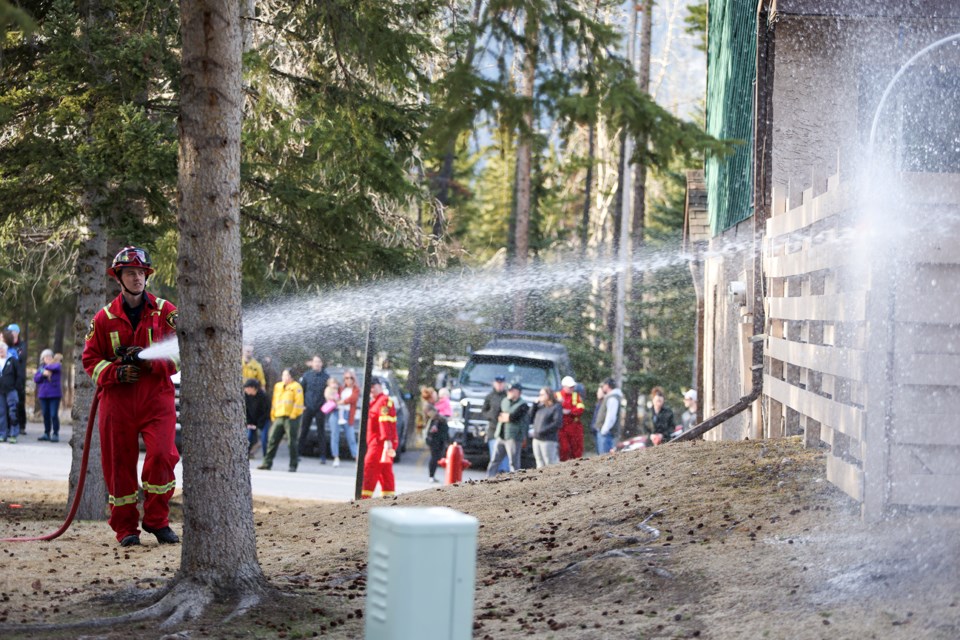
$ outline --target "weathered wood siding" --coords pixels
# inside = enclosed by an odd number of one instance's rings
[[[787,198],[775,191],[773,216],[768,220],[764,245],[767,325],[764,391],[766,437],[802,434],[810,446],[821,441],[830,446],[826,478],[864,505],[864,516],[874,518],[895,506],[960,506],[960,355],[960,175],[900,174],[898,217],[903,229],[884,228],[850,185],[833,176],[823,186],[825,191],[804,190],[797,206],[787,209]],[[874,255],[878,246],[894,250],[888,255]],[[883,241],[863,240],[870,233],[887,238]]]

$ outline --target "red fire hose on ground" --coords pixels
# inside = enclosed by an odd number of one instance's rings
[[[63,524],[55,531],[47,535],[32,537],[22,537],[0,538],[0,543],[12,542],[45,541],[53,540],[61,535],[68,529],[76,514],[83,492],[85,481],[85,477],[89,459],[89,452],[94,420],[96,416],[100,393],[98,388],[93,398],[90,409],[84,441],[79,477],[75,494],[68,514]]]

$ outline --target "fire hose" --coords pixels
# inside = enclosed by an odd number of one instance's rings
[[[67,516],[64,522],[56,531],[42,536],[28,537],[22,537],[0,538],[0,543],[12,542],[45,541],[53,540],[63,534],[70,526],[77,512],[84,489],[85,478],[89,460],[90,443],[92,438],[93,425],[99,403],[100,391],[98,386],[91,404],[83,446],[79,477],[74,498]]]

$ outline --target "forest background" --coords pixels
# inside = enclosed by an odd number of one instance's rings
[[[703,155],[728,149],[702,132],[706,4],[677,0],[631,3],[572,0],[427,0],[301,3],[247,0],[244,4],[244,111],[241,184],[244,308],[312,297],[319,305],[332,291],[385,280],[402,296],[404,276],[431,272],[450,279],[498,269],[508,278],[547,278],[519,297],[489,292],[489,304],[464,311],[457,299],[383,322],[377,345],[396,369],[409,370],[408,390],[434,382],[436,354],[462,354],[486,341],[485,329],[519,329],[566,334],[578,378],[592,386],[611,373],[616,276],[565,280],[563,266],[618,259],[624,175],[634,173],[633,205],[627,223],[634,254],[679,251],[683,224],[684,170],[702,168]],[[152,0],[0,2],[0,243],[0,321],[20,323],[29,338],[31,363],[48,346],[77,361],[76,342],[94,311],[115,294],[102,276],[111,256],[124,244],[149,248],[157,270],[150,289],[176,302],[177,229],[176,202],[180,54],[178,3]],[[624,386],[632,400],[660,383],[675,407],[692,383],[696,301],[689,270],[681,260],[635,277],[628,296]],[[359,363],[368,316],[360,309],[344,309],[344,326],[300,341],[257,345],[279,362],[293,366],[315,351],[331,362]],[[628,136],[634,153],[624,158]]]

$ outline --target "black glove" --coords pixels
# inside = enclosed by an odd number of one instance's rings
[[[139,368],[133,365],[127,364],[122,364],[118,366],[117,373],[117,380],[122,383],[133,383],[139,381],[140,372]]]
[[[122,346],[115,349],[116,355],[121,359],[121,363],[125,365],[131,365],[140,369],[151,370],[151,362],[141,359],[139,355],[144,347],[136,346],[124,347]]]

